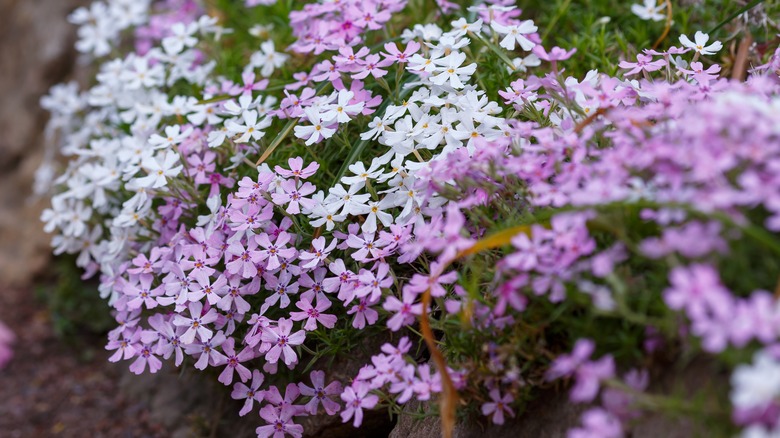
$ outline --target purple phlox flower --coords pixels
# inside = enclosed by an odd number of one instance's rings
[[[306,411],[312,415],[316,415],[319,404],[321,402],[325,410],[328,415],[333,415],[340,410],[340,405],[329,397],[342,394],[342,387],[340,382],[334,381],[325,386],[325,372],[317,370],[311,372],[310,376],[312,384],[311,388],[302,382],[298,383],[298,387],[302,395],[312,398],[305,406]]]
[[[652,56],[642,54],[638,54],[636,62],[621,61],[619,64],[619,68],[630,69],[630,71],[626,72],[624,76],[628,76],[643,72],[653,72],[661,69],[667,65],[667,61],[664,59],[653,60]]]
[[[421,315],[422,311],[422,303],[415,303],[418,294],[405,289],[402,294],[403,302],[394,296],[389,296],[383,305],[384,309],[390,312],[396,312],[393,316],[388,319],[387,326],[393,331],[398,331],[402,326],[411,324],[416,320],[415,315]]]
[[[195,343],[185,345],[185,352],[189,355],[199,355],[198,359],[194,365],[196,369],[202,370],[209,366],[219,366],[224,364],[226,357],[216,349],[227,339],[223,332],[219,331],[210,339],[206,341],[194,342]]]
[[[319,168],[319,164],[316,162],[312,162],[303,169],[303,159],[300,157],[288,158],[289,171],[279,166],[275,166],[274,170],[280,175],[286,177],[290,177],[302,179],[306,179],[311,176],[314,175]]]
[[[621,423],[616,417],[603,409],[599,408],[593,408],[585,412],[582,416],[582,427],[572,429],[567,433],[567,438],[620,438],[624,436]]]
[[[194,274],[199,286],[191,287],[192,290],[187,297],[189,301],[200,301],[205,297],[209,305],[212,306],[216,304],[220,299],[220,295],[224,294],[227,289],[227,279],[222,273],[212,282],[211,277],[201,272]]]
[[[305,269],[313,269],[325,260],[333,249],[337,246],[338,241],[335,237],[327,247],[326,244],[326,239],[322,235],[312,240],[312,251],[302,251],[299,255],[299,259],[307,262],[300,266]]]
[[[440,272],[443,266],[440,262],[432,262],[430,268],[431,273],[429,275],[415,274],[409,282],[403,286],[403,290],[417,294],[421,294],[430,289],[431,296],[440,297],[445,296],[447,292],[443,285],[455,283],[458,276],[457,271],[452,271],[448,273],[444,274]]]
[[[717,315],[728,315],[733,304],[731,293],[721,284],[718,273],[712,266],[701,264],[696,264],[688,266],[675,267],[669,275],[670,285],[663,293],[664,302],[673,310],[685,310],[692,318],[712,312]]]
[[[353,426],[358,427],[362,424],[363,416],[363,408],[370,409],[374,408],[379,401],[379,397],[373,394],[368,394],[370,388],[365,382],[359,381],[355,381],[352,386],[346,387],[341,395],[341,399],[346,403],[341,414],[342,421],[346,422],[353,418]]]
[[[190,317],[188,318],[178,314],[174,317],[173,324],[177,326],[187,327],[186,332],[181,336],[181,340],[185,345],[193,343],[197,334],[201,340],[206,341],[212,337],[213,332],[205,326],[213,322],[218,318],[215,309],[211,308],[204,314],[202,314],[203,306],[202,302],[191,302],[188,306]]]
[[[492,401],[482,404],[481,409],[483,415],[488,416],[492,415],[492,422],[499,425],[504,424],[504,413],[509,414],[512,418],[515,415],[510,406],[514,399],[511,394],[507,393],[502,396],[498,388],[494,388],[489,393],[490,397]]]
[[[252,408],[255,401],[261,403],[264,399],[265,392],[258,389],[262,386],[264,379],[264,375],[258,370],[252,370],[252,379],[250,385],[248,386],[238,381],[234,386],[231,396],[233,399],[238,400],[245,399],[244,405],[239,412],[240,417],[246,415]]]
[[[368,296],[370,301],[376,301],[382,296],[382,289],[386,289],[393,285],[393,278],[389,274],[389,264],[380,262],[375,266],[376,274],[371,270],[367,270],[363,269],[357,277],[361,284],[355,291],[355,296],[360,298]]]
[[[284,308],[288,307],[291,301],[290,296],[298,293],[299,286],[297,282],[290,283],[292,276],[289,272],[282,272],[278,277],[278,278],[270,274],[264,276],[266,282],[265,289],[274,292],[268,296],[265,301],[264,304],[268,306],[273,306],[279,303],[279,308]]]
[[[355,328],[360,329],[364,328],[366,324],[373,325],[378,319],[378,312],[371,307],[371,306],[377,302],[370,303],[367,297],[359,298],[359,303],[355,305],[346,313],[351,314],[355,314],[351,325]]]
[[[532,50],[533,53],[537,55],[541,59],[550,62],[567,60],[578,50],[575,48],[570,49],[572,50],[566,51],[565,49],[555,46],[548,52],[540,45],[536,45]]]
[[[137,348],[137,358],[129,367],[130,371],[138,375],[143,373],[147,365],[149,366],[149,370],[151,373],[155,373],[161,369],[163,363],[153,354],[154,347],[152,344],[160,338],[157,332],[152,330],[143,330],[141,333],[140,342]]]
[[[278,322],[276,327],[272,326],[264,330],[261,336],[262,341],[266,342],[272,345],[270,349],[265,355],[266,360],[271,363],[276,363],[283,354],[283,362],[289,367],[297,362],[298,358],[292,347],[303,343],[305,339],[305,332],[301,330],[291,334],[293,321],[282,318]]]
[[[260,411],[260,416],[269,424],[256,428],[257,438],[266,438],[270,437],[277,438],[282,438],[287,434],[295,438],[301,438],[304,430],[302,426],[292,422],[292,413],[284,410],[280,410],[272,405],[266,405]]]
[[[186,327],[175,327],[170,320],[166,320],[162,314],[156,314],[148,319],[150,326],[156,330],[159,336],[159,340],[155,350],[155,354],[160,355],[167,360],[175,351],[175,359],[174,363],[177,367],[182,363],[184,355],[182,348],[181,335],[186,331]]]
[[[138,348],[138,343],[141,337],[142,330],[136,327],[130,331],[126,331],[116,339],[110,340],[106,346],[106,350],[116,350],[114,354],[108,360],[115,363],[121,359],[128,360],[136,355]]]
[[[419,376],[414,385],[414,390],[419,400],[429,400],[432,394],[441,392],[441,375],[437,372],[431,373],[430,364],[423,364],[418,366],[417,369]]]
[[[615,372],[615,366],[612,356],[608,355],[596,361],[589,361],[584,363],[578,367],[575,373],[576,384],[572,387],[570,394],[570,399],[575,402],[590,402],[595,398],[600,388],[600,381],[613,377]]]
[[[250,370],[241,364],[255,357],[254,353],[250,347],[245,348],[239,353],[235,353],[235,339],[230,336],[221,346],[226,358],[225,363],[226,367],[220,375],[218,381],[228,386],[232,383],[234,370],[237,372],[242,382],[246,382],[250,378],[251,374]]]
[[[309,182],[305,182],[299,186],[299,183],[294,179],[283,181],[281,185],[283,193],[273,193],[272,198],[273,202],[278,205],[282,205],[287,204],[286,211],[291,214],[299,214],[301,210],[300,206],[305,210],[311,210],[315,205],[315,201],[306,197],[315,191],[316,187]]]
[[[595,345],[593,341],[588,339],[580,339],[575,343],[571,355],[563,354],[557,357],[546,374],[546,379],[550,381],[571,375],[581,364],[588,360],[595,349]]]
[[[257,243],[265,250],[260,250],[261,260],[267,260],[266,270],[272,270],[277,268],[281,265],[280,258],[287,259],[294,257],[297,252],[295,248],[286,248],[285,246],[291,239],[290,233],[285,232],[281,232],[273,244],[267,235],[269,234],[263,233],[256,236]]]
[[[312,302],[304,297],[295,304],[302,312],[290,312],[290,318],[294,321],[300,321],[306,319],[306,323],[304,325],[304,329],[308,331],[316,330],[318,322],[327,328],[333,328],[338,320],[337,316],[330,314],[323,314],[324,311],[331,307],[331,302],[325,297],[322,298],[316,297],[316,306],[312,306]]]

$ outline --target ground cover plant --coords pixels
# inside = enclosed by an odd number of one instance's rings
[[[257,415],[259,437],[303,436],[302,416],[335,416],[360,428],[365,410],[382,409],[397,415],[440,415],[445,436],[460,417],[501,424],[518,414],[539,389],[560,383],[570,386],[570,402],[591,405],[569,437],[625,437],[642,415],[657,414],[698,418],[711,435],[776,436],[780,431],[780,308],[777,304],[780,245],[780,74],[775,2],[487,1],[408,0],[275,1],[107,0],[74,11],[70,20],[80,28],[76,47],[94,65],[94,81],[82,90],[74,83],[58,85],[40,103],[51,112],[49,158],[38,172],[37,189],[51,195],[51,207],[41,216],[57,254],[73,254],[85,277],[96,276],[116,323],[106,346],[135,373],[160,371],[163,361],[208,372],[245,404],[237,415]],[[659,357],[676,364],[704,356],[728,377],[728,385],[702,389],[697,399],[652,392],[648,368]],[[361,341],[379,336],[389,339],[350,380],[333,380],[328,360],[350,354]],[[422,414],[403,408],[410,401],[428,402],[432,408]]]

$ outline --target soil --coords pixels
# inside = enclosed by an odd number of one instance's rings
[[[146,405],[125,397],[120,389],[120,381],[125,364],[113,364],[107,361],[108,352],[84,345],[101,345],[104,341],[94,336],[81,337],[78,345],[67,345],[54,334],[48,314],[34,298],[31,289],[9,288],[0,293],[0,319],[13,330],[17,337],[14,347],[14,356],[7,368],[0,371],[0,436],[12,438],[19,437],[162,437],[169,436],[163,428],[149,420],[150,412]]]

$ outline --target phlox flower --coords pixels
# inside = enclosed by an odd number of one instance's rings
[[[179,314],[175,315],[173,322],[174,326],[187,327],[186,331],[181,337],[181,341],[185,344],[190,344],[194,342],[196,335],[203,341],[208,341],[214,333],[205,325],[213,322],[218,318],[215,309],[211,308],[204,314],[202,314],[203,306],[202,302],[190,302],[188,306],[190,317],[188,318]]]
[[[271,125],[271,120],[267,117],[258,117],[257,111],[253,110],[247,110],[242,113],[243,124],[240,124],[232,120],[226,120],[225,125],[233,134],[238,136],[233,140],[237,143],[244,143],[253,140],[258,140],[263,137],[265,133],[263,130]]]
[[[351,121],[350,116],[354,116],[361,112],[364,106],[363,102],[350,103],[355,96],[355,95],[352,91],[344,90],[340,90],[337,94],[335,103],[323,105],[322,120],[326,120],[330,122],[334,121],[340,123],[345,123]]]
[[[326,298],[322,298],[316,297],[316,306],[312,306],[311,299],[303,298],[295,304],[302,312],[290,312],[290,319],[296,321],[307,320],[303,327],[306,331],[316,330],[318,322],[327,328],[333,328],[338,319],[335,315],[321,313],[331,307],[331,302]]]
[[[310,373],[312,388],[302,382],[298,383],[298,387],[302,395],[312,398],[305,406],[306,411],[312,415],[316,415],[319,404],[322,403],[322,405],[328,415],[333,415],[340,410],[340,405],[329,397],[342,394],[342,387],[340,382],[334,381],[325,386],[325,372],[317,370]]]
[[[665,15],[661,13],[666,7],[665,3],[662,1],[659,6],[657,0],[644,0],[643,4],[633,4],[631,7],[631,11],[640,18],[644,20],[661,21],[665,19]]]
[[[681,35],[679,39],[680,42],[684,47],[692,49],[697,53],[703,55],[713,55],[722,49],[722,44],[719,40],[714,42],[708,46],[707,44],[709,40],[709,35],[697,30],[694,36],[694,41],[692,41],[685,35]]]
[[[183,168],[179,163],[179,156],[176,152],[166,150],[151,157],[145,158],[142,163],[142,167],[147,171],[147,176],[135,179],[140,186],[146,188],[160,188],[167,185],[167,178],[177,177]]]
[[[393,285],[393,278],[389,274],[390,266],[386,263],[378,263],[376,270],[376,274],[371,270],[362,269],[357,278],[361,284],[355,291],[355,296],[360,297],[368,297],[370,301],[376,301],[382,296],[382,289],[386,289]]]
[[[245,399],[244,404],[239,412],[239,416],[243,416],[252,410],[254,402],[262,403],[264,399],[264,392],[259,389],[262,385],[264,380],[264,375],[258,370],[254,370],[252,373],[252,379],[250,385],[248,386],[241,382],[237,382],[234,386],[231,396],[234,400],[238,400]]]
[[[194,365],[195,369],[203,370],[210,366],[220,366],[224,364],[226,357],[217,348],[223,344],[227,338],[222,331],[218,331],[213,337],[208,340],[192,343],[185,345],[185,352],[189,355],[194,356],[198,356],[198,359]]]
[[[272,346],[265,355],[265,359],[271,363],[276,363],[281,356],[284,362],[288,367],[298,362],[297,356],[292,347],[303,343],[305,339],[305,332],[301,330],[291,334],[293,322],[282,317],[278,322],[276,326],[272,326],[263,331],[261,338],[264,342],[271,344]]]
[[[336,131],[336,129],[327,127],[333,124],[333,121],[329,119],[325,119],[321,113],[316,109],[312,107],[307,107],[304,112],[311,125],[296,125],[294,128],[294,134],[297,138],[306,139],[305,144],[309,146],[317,142],[321,139],[327,139],[332,137]]]
[[[353,328],[362,329],[367,325],[365,324],[372,325],[377,321],[379,315],[377,311],[370,307],[373,303],[370,304],[366,297],[359,299],[358,304],[355,305],[346,313],[355,315],[352,322]]]
[[[514,50],[515,44],[519,44],[522,49],[529,52],[536,44],[525,36],[537,32],[537,26],[530,20],[524,21],[517,25],[503,25],[494,19],[490,24],[492,29],[499,34],[506,36],[500,41],[499,45],[507,50]]]
[[[299,214],[302,206],[305,209],[310,209],[314,207],[315,203],[311,198],[305,198],[316,190],[315,186],[308,182],[302,183],[299,188],[296,180],[291,179],[283,182],[281,186],[283,191],[282,193],[273,193],[272,198],[273,202],[278,205],[282,205],[287,204],[286,211],[291,214]]]
[[[329,245],[326,246],[326,239],[322,235],[312,240],[312,251],[302,251],[299,255],[299,259],[303,261],[308,261],[304,264],[300,266],[306,269],[313,269],[321,263],[323,263],[330,253],[336,247],[338,240],[334,238]]]
[[[260,415],[269,425],[256,427],[257,438],[266,438],[270,437],[277,438],[282,438],[288,434],[295,438],[301,438],[304,430],[302,426],[292,422],[293,413],[288,411],[278,409],[272,405],[266,405],[260,411]]]
[[[241,364],[255,357],[255,355],[251,347],[244,348],[240,353],[235,353],[235,339],[230,336],[221,346],[226,358],[224,362],[225,368],[218,378],[218,381],[228,386],[232,383],[234,371],[237,372],[242,382],[246,382],[250,378],[251,374],[250,370]]]
[[[386,43],[384,47],[387,53],[382,53],[387,59],[402,64],[407,63],[410,57],[419,51],[421,44],[413,40],[408,42],[403,51],[399,50],[395,42]]]
[[[603,409],[597,408],[586,410],[582,417],[582,427],[572,429],[567,433],[567,438],[619,438],[624,436],[620,421],[613,415]]]
[[[320,166],[316,161],[312,162],[303,169],[303,159],[300,157],[294,157],[288,159],[289,170],[283,168],[277,165],[274,169],[278,174],[288,178],[293,177],[295,178],[306,179],[314,175]]]
[[[383,305],[384,309],[390,312],[396,312],[393,316],[388,319],[387,326],[393,331],[397,331],[404,325],[412,324],[415,320],[415,315],[421,315],[422,311],[422,303],[414,303],[418,295],[405,289],[402,294],[403,302],[394,296],[389,296]]]
[[[161,369],[163,363],[153,353],[153,348],[151,344],[159,338],[156,331],[142,331],[140,340],[141,342],[138,348],[137,357],[135,361],[130,365],[129,370],[135,374],[139,375],[142,374],[148,364],[150,373],[155,373]]]
[[[431,82],[437,85],[442,85],[449,80],[449,85],[456,89],[460,89],[464,87],[463,83],[460,79],[460,75],[471,76],[476,71],[477,65],[473,63],[466,66],[461,66],[466,59],[466,54],[459,52],[453,52],[449,56],[433,61],[438,66],[435,70],[436,74],[430,78]]]
[[[370,387],[365,382],[359,381],[355,381],[352,386],[346,387],[341,395],[341,399],[346,403],[341,414],[342,421],[346,422],[353,418],[353,426],[358,427],[362,424],[363,416],[363,408],[372,409],[379,401],[379,397],[373,394],[369,394]]]
[[[629,76],[641,72],[651,72],[659,70],[667,65],[667,61],[663,59],[653,60],[652,56],[638,54],[636,62],[621,61],[619,64],[619,68],[631,69],[624,75]]]
[[[482,414],[489,417],[492,413],[492,422],[499,425],[504,424],[504,413],[508,414],[512,417],[514,417],[514,413],[509,406],[514,400],[511,394],[507,393],[502,396],[498,388],[493,388],[489,394],[492,401],[482,404],[481,409]]]

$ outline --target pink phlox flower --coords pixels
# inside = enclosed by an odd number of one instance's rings
[[[393,277],[389,275],[390,266],[386,263],[378,262],[374,269],[370,270],[362,269],[358,276],[361,285],[355,291],[355,296],[360,298],[368,296],[370,301],[377,301],[381,297],[383,289],[387,289],[391,287],[393,283]],[[376,274],[372,271],[376,269]]]
[[[384,309],[390,312],[396,312],[393,316],[388,319],[387,326],[393,331],[397,331],[403,326],[413,324],[416,320],[415,316],[422,314],[422,303],[415,303],[418,294],[405,289],[403,292],[403,302],[394,296],[389,296],[383,305]]]
[[[508,414],[512,417],[516,416],[510,406],[514,399],[511,394],[505,393],[502,397],[498,388],[494,388],[489,393],[490,397],[492,401],[482,404],[481,409],[482,414],[486,416],[492,415],[491,421],[495,424],[501,425],[504,424],[504,413]]]
[[[374,408],[379,401],[379,397],[373,394],[369,394],[370,387],[365,382],[359,381],[355,381],[352,386],[346,387],[341,395],[341,399],[346,403],[341,414],[342,421],[346,423],[353,417],[353,426],[358,427],[362,424],[363,416],[363,408],[370,409]]]
[[[259,389],[262,385],[264,381],[264,375],[258,370],[252,370],[252,379],[250,385],[248,386],[238,381],[234,386],[231,396],[233,399],[238,400],[245,399],[244,404],[239,412],[239,416],[243,416],[252,410],[254,402],[263,403],[265,392]]]
[[[583,363],[589,359],[595,349],[595,345],[593,341],[589,339],[579,339],[574,346],[571,354],[562,354],[555,359],[546,374],[546,380],[550,381],[558,379],[562,377],[569,376]]]
[[[334,238],[326,248],[326,239],[322,235],[312,240],[312,251],[302,251],[299,256],[299,259],[307,262],[300,266],[305,269],[312,269],[316,267],[326,259],[330,253],[336,246],[338,241]]]
[[[308,386],[302,382],[298,383],[298,387],[302,395],[312,398],[305,406],[306,411],[312,415],[316,415],[320,402],[328,415],[333,415],[339,411],[341,407],[338,403],[332,400],[330,396],[338,395],[342,393],[342,386],[340,382],[334,381],[325,386],[325,372],[316,370],[311,372],[310,376],[312,387]]]
[[[587,411],[582,415],[582,427],[572,429],[567,433],[567,438],[620,438],[624,436],[621,423],[615,416],[601,408],[595,408]]]
[[[264,303],[267,306],[273,306],[279,303],[279,308],[286,308],[291,303],[290,296],[298,293],[299,286],[297,281],[290,283],[293,277],[290,273],[282,272],[278,277],[270,275],[271,274],[265,276],[266,282],[265,288],[273,293],[267,297]]]
[[[413,386],[415,392],[419,400],[429,400],[432,394],[439,393],[441,392],[441,375],[437,372],[431,373],[430,365],[428,364],[417,365],[417,371],[419,376],[416,380]]]
[[[435,297],[441,297],[445,296],[447,292],[444,286],[455,282],[458,276],[457,271],[452,271],[446,274],[439,272],[442,268],[441,264],[437,262],[433,262],[430,267],[431,273],[428,275],[414,274],[412,278],[407,284],[403,286],[403,290],[417,294],[421,294],[430,289],[431,295]]]
[[[263,331],[261,338],[263,341],[273,345],[265,355],[266,360],[271,363],[276,363],[282,355],[283,361],[288,367],[297,363],[298,359],[296,354],[292,347],[302,344],[305,339],[305,332],[301,330],[291,334],[293,321],[282,318],[278,322],[276,327],[272,326]]]
[[[306,411],[304,405],[297,405],[293,403],[299,398],[301,393],[297,384],[293,383],[289,383],[286,387],[284,396],[283,398],[277,386],[270,386],[268,390],[265,393],[265,400],[275,406],[277,409],[288,412],[295,416],[302,415],[306,415]]]
[[[260,260],[267,260],[266,270],[273,270],[280,267],[281,263],[280,259],[289,259],[295,256],[297,250],[294,248],[288,248],[284,246],[291,240],[290,234],[282,231],[272,244],[268,234],[264,233],[257,235],[256,238],[257,243],[265,250],[260,250]]]
[[[283,193],[272,193],[272,201],[277,205],[287,205],[286,211],[291,214],[300,214],[302,206],[304,210],[311,210],[315,205],[315,201],[305,196],[312,194],[317,189],[314,185],[308,182],[300,184],[295,180],[292,179],[284,181],[281,185]]]
[[[205,326],[213,322],[218,318],[215,309],[211,308],[206,312],[202,313],[204,305],[200,302],[190,302],[188,306],[190,317],[188,318],[179,314],[175,315],[173,322],[175,326],[187,327],[186,331],[181,337],[182,342],[186,345],[194,342],[196,335],[203,341],[207,341],[212,337],[213,332]]]
[[[653,60],[652,56],[638,54],[636,62],[621,61],[619,64],[619,68],[630,69],[630,71],[626,72],[625,76],[633,75],[644,71],[651,72],[659,70],[667,65],[667,61],[665,59]]]
[[[402,64],[407,63],[410,57],[420,50],[421,46],[418,42],[413,40],[408,42],[403,51],[400,51],[394,42],[387,43],[383,46],[388,53],[382,53],[387,59]]]
[[[352,322],[352,327],[359,329],[365,328],[366,324],[372,325],[378,320],[378,312],[371,307],[374,303],[370,303],[367,297],[359,298],[359,303],[355,305],[346,313],[355,315]]]
[[[237,372],[242,382],[246,382],[250,378],[251,374],[250,370],[241,364],[255,357],[254,353],[250,347],[245,348],[239,353],[235,353],[235,339],[230,336],[221,346],[224,354],[226,358],[224,362],[226,366],[220,375],[218,381],[228,386],[232,383],[234,371]]]
[[[260,415],[269,425],[256,427],[257,438],[266,438],[270,437],[277,438],[282,438],[288,434],[295,438],[302,438],[304,429],[303,426],[293,423],[292,419],[293,415],[290,411],[280,410],[272,405],[266,405],[260,411]]]
[[[566,51],[565,49],[555,46],[548,52],[540,45],[536,45],[532,50],[533,53],[537,55],[541,59],[550,62],[567,60],[578,50],[575,48],[570,49],[572,50]]]
[[[333,328],[338,320],[337,316],[332,314],[327,314],[321,313],[331,307],[331,302],[325,297],[316,299],[316,307],[312,306],[312,302],[305,297],[296,303],[296,307],[302,310],[301,312],[290,312],[290,318],[295,321],[307,320],[303,327],[306,331],[317,330],[317,322],[327,328]]]
[[[274,169],[278,174],[288,178],[292,177],[302,179],[306,179],[314,175],[319,168],[319,165],[316,161],[303,168],[303,159],[300,157],[294,157],[288,159],[289,170],[283,168],[277,165]]]
[[[162,285],[152,288],[153,276],[148,274],[141,274],[135,283],[126,283],[122,291],[129,297],[133,297],[127,303],[127,308],[133,310],[145,305],[147,309],[155,308],[160,303],[155,299],[163,294],[164,290]]]

